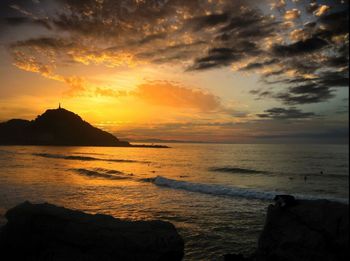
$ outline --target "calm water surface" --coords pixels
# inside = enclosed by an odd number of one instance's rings
[[[293,194],[300,198],[325,198],[338,201],[347,202],[349,185],[348,166],[349,159],[348,146],[334,145],[225,145],[203,144],[170,144],[171,149],[127,148],[76,147],[0,147],[0,224],[5,222],[3,215],[5,210],[25,200],[40,202],[44,201],[92,213],[105,213],[116,217],[134,220],[145,219],[161,219],[174,223],[186,242],[186,260],[218,260],[223,254],[238,252],[248,253],[255,248],[257,237],[262,228],[267,207],[275,194],[286,193]]]

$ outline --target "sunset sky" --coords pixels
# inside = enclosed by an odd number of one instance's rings
[[[111,132],[120,138],[136,140],[145,139],[161,139],[241,143],[314,142],[344,143],[348,141],[349,16],[347,0],[321,1],[307,0],[75,0],[0,0],[0,122],[13,118],[33,119],[47,109],[58,107],[59,102],[67,109],[76,113],[92,124]]]

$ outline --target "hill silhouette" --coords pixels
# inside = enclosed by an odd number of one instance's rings
[[[35,120],[31,121],[16,119],[11,120],[6,122],[0,123],[0,145],[42,145],[65,146],[105,146],[126,147],[135,146],[126,141],[122,141],[113,135],[107,132],[92,126],[92,125],[85,121],[78,115],[63,108],[47,110],[44,114],[38,116]],[[136,145],[136,147],[151,147],[153,146],[141,145]],[[158,148],[163,146],[154,146]]]

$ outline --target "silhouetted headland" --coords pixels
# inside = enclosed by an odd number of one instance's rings
[[[6,122],[0,123],[0,145],[28,145],[61,146],[96,146],[119,147],[140,147],[163,148],[167,148],[167,146],[157,145],[133,145],[126,141],[119,140],[118,138],[111,134],[95,127],[85,121],[78,115],[60,107],[61,108],[47,110],[44,114],[40,115],[34,120],[31,121],[19,119],[13,119]]]

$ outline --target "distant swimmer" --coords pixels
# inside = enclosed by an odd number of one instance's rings
[[[304,176],[304,181],[306,184],[308,177],[307,176]]]
[[[325,173],[322,171],[319,173],[322,175]]]

